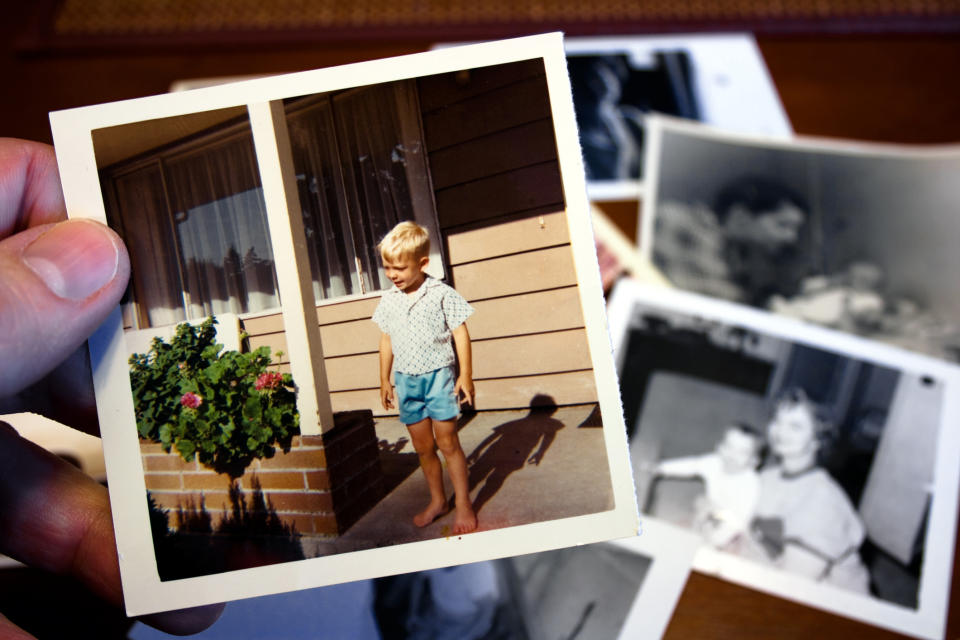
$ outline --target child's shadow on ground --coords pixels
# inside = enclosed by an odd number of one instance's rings
[[[527,464],[539,465],[545,453],[556,437],[556,432],[565,425],[551,416],[558,410],[554,400],[551,396],[537,394],[531,401],[528,416],[501,424],[493,429],[491,434],[484,439],[467,458],[469,466],[469,486],[471,491],[483,483],[473,503],[473,507],[476,513],[496,494],[510,474],[521,469]]]

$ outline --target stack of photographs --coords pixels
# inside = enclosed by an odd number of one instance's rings
[[[739,36],[564,40],[555,34],[463,47],[54,113],[51,117],[68,213],[107,222],[124,237],[132,258],[131,288],[122,306],[90,342],[126,606],[131,615],[365,580],[363,603],[415,593],[443,613],[443,592],[487,583],[498,604],[494,617],[523,637],[659,637],[665,630],[691,568],[900,632],[933,638],[943,634],[955,532],[960,434],[956,434],[960,312],[950,287],[960,261],[951,244],[959,151],[910,149],[795,139],[752,38]],[[478,531],[455,534],[453,515],[415,524],[413,506],[426,492],[409,433],[379,397],[377,328],[370,319],[388,282],[376,246],[396,221],[414,219],[433,236],[428,272],[456,287],[470,304],[477,401],[457,422]],[[145,372],[178,333],[212,332],[230,358],[264,349],[271,361],[257,391],[284,381],[299,427],[274,441],[250,440],[246,457],[221,459],[148,424],[156,394],[142,385]],[[632,269],[660,287],[620,279],[605,306],[594,241],[615,227],[604,219],[591,228],[589,199],[635,199],[642,194],[640,249]],[[177,386],[176,411],[186,414],[214,401]]]
[[[647,188],[641,211],[640,253],[671,286],[665,289],[622,278],[610,295],[608,312],[643,526],[655,522],[697,533],[700,541],[693,568],[750,587],[907,634],[933,638],[944,635],[956,530],[958,468],[957,397],[960,320],[953,284],[960,262],[951,242],[957,231],[955,175],[960,168],[960,147],[919,148],[798,138],[787,140],[737,134],[663,116],[647,118]]]
[[[50,114],[69,216],[106,221],[124,237],[133,264],[129,296],[90,342],[126,609],[132,615],[432,569],[637,535],[639,524],[596,259],[561,35],[550,34],[231,84]],[[382,397],[377,354],[380,332],[370,317],[388,286],[376,244],[396,223],[413,218],[432,235],[428,274],[451,283],[475,310],[468,320],[476,397],[455,425],[469,468],[469,494],[478,524],[474,532],[457,531],[453,513],[422,521],[415,518],[430,498],[409,433]],[[280,433],[290,415],[298,416],[298,426]],[[249,375],[235,363],[268,369]],[[250,436],[238,442],[231,435],[242,429]]]

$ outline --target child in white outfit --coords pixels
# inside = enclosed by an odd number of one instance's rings
[[[657,465],[656,473],[662,476],[685,477],[700,477],[705,484],[705,495],[696,503],[693,527],[703,535],[707,542],[720,549],[733,544],[738,536],[747,532],[757,502],[759,491],[759,476],[756,470],[761,446],[761,437],[747,425],[735,422],[729,426],[714,452],[703,455],[679,458],[662,461]]]

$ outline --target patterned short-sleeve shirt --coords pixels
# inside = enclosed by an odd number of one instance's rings
[[[407,374],[422,374],[448,366],[455,362],[452,340],[452,331],[461,325],[474,311],[464,298],[451,287],[427,275],[424,282],[414,294],[409,295],[394,286],[384,293],[372,319],[391,339],[394,358],[393,370]]]

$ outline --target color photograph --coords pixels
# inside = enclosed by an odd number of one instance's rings
[[[422,67],[398,58],[52,114],[69,211],[101,212],[130,248],[132,283],[115,320],[90,348],[98,366],[97,405],[117,426],[104,435],[108,481],[119,518],[117,533],[122,555],[128,611],[140,613],[512,555],[636,534],[637,520],[593,247],[569,97],[559,37],[545,36],[415,55]],[[63,144],[79,125],[90,135],[87,147]],[[79,204],[103,194],[95,208]]]

